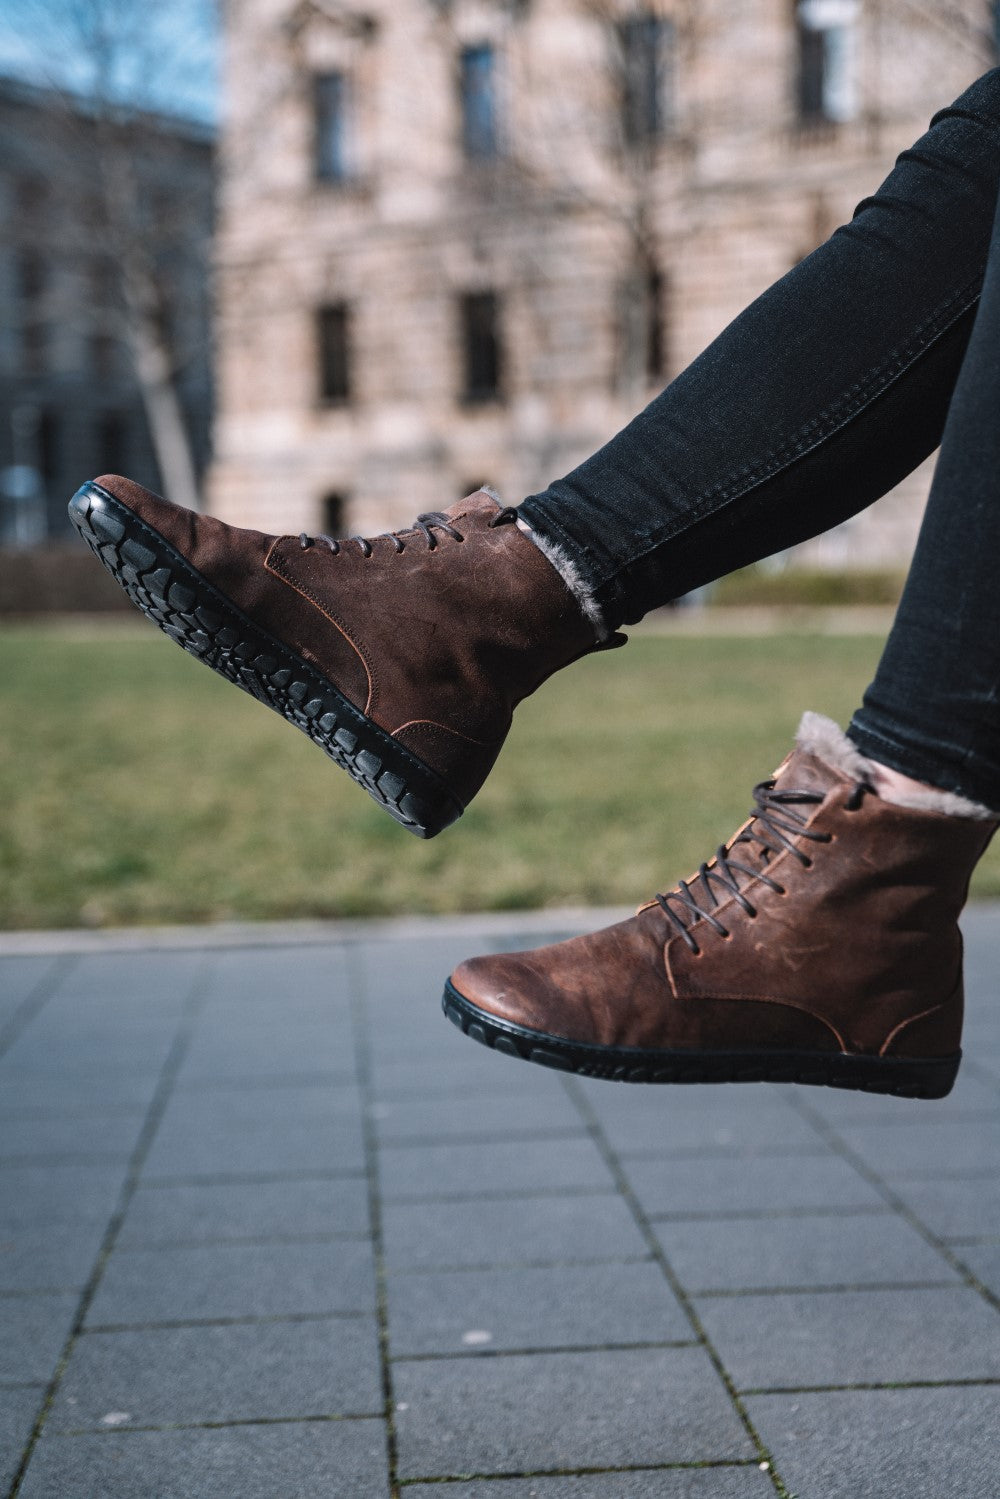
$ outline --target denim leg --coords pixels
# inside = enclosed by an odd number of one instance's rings
[[[982,297],[950,406],[928,504],[901,604],[874,679],[848,732],[863,753],[912,777],[961,794],[1000,812],[1000,411],[1000,212],[998,208]]]
[[[901,157],[877,193],[860,204],[852,220],[752,304],[632,422],[582,465],[519,507],[543,548],[573,574],[575,591],[609,630],[725,573],[826,530],[872,503],[914,469],[938,445],[971,330],[983,279],[1000,179],[1000,69],[993,69],[935,117],[927,133]]]

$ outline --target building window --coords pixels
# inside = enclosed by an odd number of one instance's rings
[[[462,50],[460,62],[460,80],[463,150],[467,160],[492,160],[499,155],[496,54],[492,46],[484,44],[466,47]]]
[[[464,400],[470,404],[494,401],[500,399],[501,354],[498,298],[494,292],[478,292],[464,295],[461,301],[461,310],[464,358]]]
[[[47,267],[39,254],[27,249],[20,254],[18,262],[21,337],[23,372],[28,375],[39,375],[44,373],[47,361],[48,331],[46,325],[44,304],[47,281]]]
[[[991,35],[994,58],[1000,60],[1000,0],[992,0],[991,9]]]
[[[323,402],[331,404],[348,402],[351,395],[350,366],[350,319],[347,304],[342,302],[320,308],[317,316],[319,380],[320,397]]]
[[[46,488],[50,490],[54,488],[61,464],[61,433],[58,415],[54,410],[47,408],[41,411],[38,422],[37,433],[38,455],[39,465]]]
[[[666,370],[666,314],[667,290],[664,276],[656,267],[650,267],[647,272],[645,280],[645,373],[648,380],[655,381],[663,377]]]
[[[322,521],[324,534],[335,539],[342,536],[345,532],[346,504],[344,496],[338,493],[328,493],[321,502]]]
[[[669,94],[673,74],[674,28],[669,20],[650,14],[632,16],[619,24],[618,32],[621,64],[622,124],[626,142],[631,145],[641,145],[655,140],[669,128],[673,111],[673,104]]]
[[[98,471],[102,473],[121,473],[129,467],[127,452],[127,418],[119,411],[107,411],[100,416],[97,429]]]
[[[842,123],[853,119],[857,113],[857,37],[860,0],[798,0],[796,8],[798,43],[798,106],[800,118],[807,123]]]
[[[314,79],[314,121],[315,143],[314,167],[317,180],[324,182],[344,182],[351,177],[349,126],[350,106],[350,80],[346,74],[338,71],[316,75]]]
[[[646,260],[622,283],[620,373],[626,392],[639,384],[659,381],[665,376],[667,365],[667,326],[669,281],[657,267]]]

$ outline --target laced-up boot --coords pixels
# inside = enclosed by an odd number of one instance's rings
[[[516,511],[481,489],[446,511],[420,515],[413,528],[368,539],[273,535],[233,527],[175,506],[129,480],[111,474],[83,486],[69,504],[71,518],[79,532],[141,610],[184,649],[300,727],[402,824],[420,837],[431,837],[458,818],[485,780],[508,732],[514,706],[557,669],[596,649],[625,642],[623,635],[600,643],[558,573],[516,523]]]
[[[582,1075],[639,1082],[793,1081],[928,1098],[947,1095],[958,1070],[963,1007],[962,942],[957,923],[973,868],[998,824],[983,808],[964,816],[887,802],[875,793],[863,767],[852,768],[849,744],[830,721],[808,714],[848,745],[844,769],[800,742],[773,777],[754,788],[755,807],[746,823],[693,875],[641,907],[635,917],[599,932],[538,950],[475,958],[460,965],[445,988],[444,1011],[466,1034],[504,1053]]]

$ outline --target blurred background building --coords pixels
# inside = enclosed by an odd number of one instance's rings
[[[72,81],[77,52],[91,52],[85,87],[0,84],[0,542],[64,536],[64,501],[81,480],[110,467],[237,522],[281,530],[378,531],[447,504],[486,481],[513,503],[565,472],[618,430],[750,300],[843,222],[941,106],[997,59],[995,0],[390,0],[233,0],[221,6],[221,133],[173,111],[194,68],[189,5],[154,10],[117,0],[17,0],[36,17],[86,18],[91,31],[62,46]],[[908,558],[929,476],[928,465],[870,511],[796,552],[796,559],[833,567],[896,564]],[[130,91],[107,84],[111,75],[131,78]]]
[[[754,296],[825,238],[882,179],[896,154],[995,57],[993,7],[980,0],[934,5],[898,0],[421,0],[257,0],[227,8],[218,270],[218,405],[209,507],[231,520],[271,528],[371,532],[445,505],[485,481],[512,503],[558,476],[606,440]],[[801,551],[805,559],[833,564],[899,562],[911,547],[929,474],[921,472],[864,516]]]
[[[126,113],[62,90],[0,80],[0,515],[0,542],[22,545],[69,536],[65,501],[86,475],[122,470],[155,487],[169,475],[172,489],[196,491],[208,460],[211,411],[208,260],[214,196],[213,131],[204,125],[146,111]]]

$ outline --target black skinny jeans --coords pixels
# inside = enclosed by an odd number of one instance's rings
[[[941,443],[941,453],[904,596],[874,681],[848,731],[862,752],[904,773],[1000,810],[1000,150],[1000,67],[975,82],[899,160],[884,183],[831,238],[749,306],[675,381],[591,459],[519,507],[529,526],[570,561],[580,586],[611,630],[714,578],[820,533],[866,507],[907,475]]]

